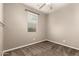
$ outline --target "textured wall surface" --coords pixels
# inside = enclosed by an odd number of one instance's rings
[[[3,47],[3,28],[1,24],[0,25],[0,55],[1,55]],[[0,3],[0,22],[4,21],[3,20],[3,4]]]
[[[58,42],[58,43],[70,46],[74,47],[79,49],[79,4],[69,4],[53,12],[49,15],[48,22],[48,39],[51,41]]]
[[[4,30],[4,50],[11,49],[9,48],[14,48],[20,46],[25,45],[36,42],[41,41],[45,39],[45,17],[47,17],[43,14],[39,12],[38,11],[25,6],[26,5],[20,4],[14,4],[10,3],[12,4],[4,4],[4,19],[7,19],[3,21],[6,23],[6,26]],[[30,9],[36,12],[40,13],[38,21],[38,24],[37,27],[38,25],[37,32],[27,32],[27,11],[26,13],[25,9]]]

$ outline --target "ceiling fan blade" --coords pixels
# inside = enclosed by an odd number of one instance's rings
[[[39,9],[43,8],[46,4],[45,2],[44,4],[42,4],[39,8]]]

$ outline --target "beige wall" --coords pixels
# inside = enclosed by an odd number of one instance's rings
[[[3,44],[2,46],[3,42],[3,29],[1,23],[0,25],[0,55],[1,55],[3,47],[2,48]],[[3,16],[2,12],[3,8],[3,6],[0,2],[0,21],[2,22],[3,21],[3,17],[1,16]]]
[[[13,48],[20,46],[25,45],[36,42],[41,41],[45,39],[45,15],[39,12],[38,11],[31,8],[27,6],[27,7],[22,4],[14,4],[10,3],[12,4],[4,4],[4,20],[5,18],[4,22],[6,23],[6,27],[4,29],[4,50],[10,49]],[[27,21],[26,17],[27,19],[27,14],[25,10],[27,8],[28,8],[36,12],[40,13],[38,23],[38,27],[37,32],[27,32]],[[32,40],[35,39],[37,40]]]
[[[36,42],[41,41],[47,38],[48,40],[60,43],[61,44],[62,44],[74,47],[79,49],[79,35],[78,37],[79,33],[79,4],[69,4],[59,9],[55,10],[50,14],[48,15],[45,15],[40,12],[38,12],[38,11],[31,8],[27,6],[25,6],[22,4],[4,4],[4,20],[5,18],[4,23],[5,21],[6,25],[4,29],[4,46],[3,44],[4,50],[6,50],[12,48],[14,48],[20,46],[25,45]],[[38,24],[38,32],[34,33],[28,33],[27,30],[27,20],[26,18],[27,14],[25,10],[24,12],[25,8],[28,8],[36,12],[40,13]],[[32,40],[35,38],[37,40]],[[48,20],[47,17],[47,16],[48,16]]]
[[[58,43],[70,46],[74,47],[79,49],[79,4],[68,4],[68,5],[61,8],[51,13],[48,18],[48,39],[51,41],[58,42]]]

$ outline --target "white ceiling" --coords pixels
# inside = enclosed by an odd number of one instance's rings
[[[55,10],[56,10],[68,4],[64,3],[24,3],[24,4],[29,6],[42,12],[48,14],[54,11]],[[40,10],[39,8],[44,4],[45,4]],[[52,8],[53,9],[50,8],[51,6]]]

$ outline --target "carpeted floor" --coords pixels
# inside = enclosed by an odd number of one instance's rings
[[[57,44],[47,41],[43,41],[45,42],[41,42],[33,45],[27,46],[26,47],[15,50],[8,52],[4,53],[4,56],[79,56],[79,50],[77,50],[67,47]]]

